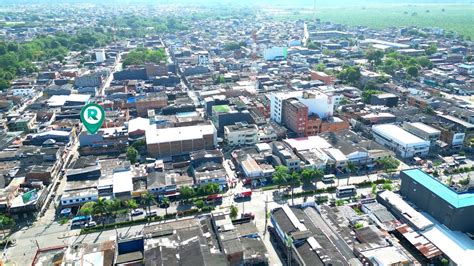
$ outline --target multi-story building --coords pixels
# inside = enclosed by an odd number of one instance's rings
[[[244,122],[239,122],[234,125],[226,126],[224,128],[224,138],[227,144],[231,146],[242,145],[255,145],[258,141],[258,132],[259,134],[258,127],[254,124],[248,124]]]
[[[415,156],[424,156],[428,154],[430,146],[430,142],[422,139],[408,132],[397,126],[389,124],[382,125],[374,125],[372,128],[372,133],[375,141],[389,148],[395,152],[403,158],[409,158]]]
[[[293,91],[291,92],[284,92],[272,93],[270,96],[270,116],[272,120],[278,123],[282,123],[283,101],[290,98],[295,98],[303,104],[308,107],[308,114],[317,114],[321,119],[325,119],[333,115],[334,103],[331,96],[322,92],[316,91]]]
[[[474,215],[474,193],[469,191],[463,192],[456,191],[447,186],[419,169],[411,169],[400,172],[401,183],[400,194],[437,220],[445,225],[452,230],[457,231],[470,232],[474,232],[474,223],[471,222]]]
[[[200,125],[183,127],[155,129],[155,128],[147,130],[146,135],[147,150],[150,155],[154,157],[165,157],[182,154],[205,149],[214,149],[217,144],[217,134],[216,130],[212,124]]]
[[[323,72],[317,71],[311,71],[311,80],[317,80],[322,82],[327,85],[331,85],[335,84],[336,80],[336,77],[334,76],[329,75]]]
[[[432,146],[439,140],[441,135],[441,131],[423,123],[419,122],[415,122],[411,123],[405,123],[403,124],[403,128],[409,132],[425,140],[430,141],[431,146]]]
[[[136,104],[137,116],[146,117],[149,109],[157,110],[167,106],[168,104],[168,100],[166,95],[162,94],[157,94],[159,95],[148,95],[145,97],[136,100]]]
[[[308,121],[308,107],[296,99],[294,98],[283,100],[282,105],[283,105],[282,110],[282,119],[281,123],[296,134],[297,137],[301,137],[306,136],[306,129]]]

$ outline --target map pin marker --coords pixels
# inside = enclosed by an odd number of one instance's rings
[[[84,126],[90,134],[95,134],[101,127],[105,119],[105,112],[103,108],[99,105],[94,103],[89,103],[83,107],[80,114],[81,120]]]

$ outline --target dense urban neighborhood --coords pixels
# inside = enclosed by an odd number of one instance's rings
[[[0,241],[2,252],[0,265],[358,265],[472,265],[474,254],[474,173],[474,44],[469,37],[438,27],[393,27],[381,29],[339,24],[317,18],[274,18],[283,8],[208,7],[195,5],[143,5],[51,4],[0,5]],[[88,128],[82,111],[92,103],[105,113],[96,133]]]

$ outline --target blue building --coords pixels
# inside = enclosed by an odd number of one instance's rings
[[[452,189],[421,170],[417,169],[411,169],[400,172],[401,183],[400,194],[419,208],[452,230],[474,233],[474,224],[471,220],[474,215],[474,192],[467,191],[465,192],[459,192]]]

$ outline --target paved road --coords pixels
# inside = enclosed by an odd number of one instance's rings
[[[7,259],[16,263],[16,265],[30,265],[38,245],[41,249],[54,246],[69,245],[83,241],[98,242],[113,239],[117,234],[130,235],[136,234],[142,230],[144,225],[138,225],[130,227],[121,228],[116,231],[110,230],[99,233],[95,233],[84,236],[79,236],[79,230],[70,230],[69,224],[61,225],[54,221],[55,215],[53,203],[45,215],[32,225],[14,233],[12,237],[17,239],[17,245],[6,250],[6,256]],[[281,265],[280,260],[270,241],[270,236],[265,234],[266,228],[266,213],[275,208],[291,203],[291,199],[277,202],[273,201],[273,194],[274,190],[263,191],[255,190],[250,201],[237,203],[233,201],[233,194],[238,191],[242,190],[242,183],[238,182],[235,188],[229,190],[223,200],[223,204],[217,209],[225,209],[234,204],[239,208],[239,212],[251,212],[255,214],[255,223],[268,250],[271,265]],[[378,177],[375,175],[359,176],[350,177],[349,184],[353,184],[364,181],[369,179],[373,181]],[[175,212],[183,207],[176,203],[172,203],[167,212]],[[164,215],[166,210],[156,207],[151,208],[157,211],[159,215]],[[318,181],[316,187],[321,188],[331,186]],[[339,179],[340,186],[347,184],[347,178]],[[303,203],[303,197],[294,199],[295,204],[299,204]],[[370,192],[370,188],[359,190],[359,192],[366,194]],[[342,252],[346,253],[342,243],[336,244],[341,247]],[[331,230],[326,228],[324,232],[332,235]],[[308,197],[307,201],[313,201],[313,197]],[[296,188],[295,192],[301,191],[301,188]]]

